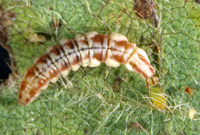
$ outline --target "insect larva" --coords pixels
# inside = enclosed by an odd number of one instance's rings
[[[150,64],[147,54],[141,49],[137,47],[135,43],[130,43],[127,38],[123,35],[116,33],[109,35],[100,35],[96,32],[89,32],[84,35],[78,35],[73,39],[67,39],[61,40],[59,45],[48,48],[46,53],[35,60],[34,64],[26,71],[25,76],[21,83],[19,94],[19,103],[24,106],[32,102],[35,98],[39,96],[40,92],[48,87],[49,82],[55,83],[60,75],[65,76],[69,73],[70,69],[74,71],[78,70],[80,66],[87,67],[85,66],[95,67],[99,66],[103,61],[107,65],[113,67],[117,67],[121,65],[119,64],[124,64],[128,70],[137,72],[141,74],[149,83],[149,85],[154,85],[155,75],[154,77],[155,72],[154,68]]]

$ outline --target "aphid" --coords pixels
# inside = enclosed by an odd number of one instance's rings
[[[108,66],[113,67],[117,67],[121,64],[125,65],[127,69],[133,72],[135,71],[141,74],[143,78],[147,80],[147,84],[156,78],[154,77],[155,71],[151,65],[146,52],[141,49],[137,47],[135,43],[130,43],[127,38],[123,35],[116,33],[109,35],[100,35],[96,32],[89,32],[84,35],[78,35],[73,39],[65,39],[61,40],[59,45],[48,48],[46,53],[35,60],[34,64],[26,71],[25,76],[21,83],[19,94],[19,103],[22,105],[26,105],[32,102],[35,98],[39,96],[41,90],[45,90],[48,86],[49,82],[53,83],[57,81],[60,75],[65,76],[72,70],[74,71],[78,70],[80,66],[87,67],[85,66],[95,67],[99,66],[103,61]]]
[[[160,87],[153,87],[155,88],[151,88],[150,91],[150,95],[152,99],[153,103],[154,104],[156,108],[163,110],[166,109],[167,105],[166,103],[166,99],[163,93],[162,92]]]

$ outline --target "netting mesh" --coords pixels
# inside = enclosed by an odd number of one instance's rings
[[[158,12],[159,22],[158,28],[155,28],[154,21],[151,19],[144,20],[137,16],[133,8],[135,2],[128,0],[100,0],[96,1],[90,0],[57,1],[49,0],[26,0],[22,1],[8,0],[0,1],[4,8],[3,12],[12,11],[16,14],[16,18],[13,22],[9,32],[9,39],[8,44],[12,47],[17,63],[19,73],[18,80],[14,80],[12,87],[2,88],[0,92],[0,134],[185,134],[198,134],[200,131],[199,105],[200,59],[199,48],[200,50],[200,28],[199,24],[200,20],[200,5],[192,1],[187,2],[180,0],[175,1],[171,0],[160,0],[154,1]],[[34,59],[45,52],[47,47],[55,45],[63,38],[73,38],[77,34],[82,34],[89,31],[97,31],[102,34],[109,34],[116,32],[126,35],[130,42],[134,42],[148,53],[152,64],[156,69],[156,74],[159,76],[163,93],[166,95],[168,107],[163,111],[157,109],[153,104],[149,95],[145,82],[139,74],[129,72],[122,66],[118,68],[112,68],[108,67],[104,64],[96,68],[82,68],[76,72],[72,72],[66,77],[61,77],[57,83],[51,85],[32,103],[25,107],[18,105],[17,100],[17,95],[20,82],[26,69],[33,64]],[[187,86],[195,90],[195,94],[191,97],[184,91]],[[193,120],[189,119],[189,113],[191,109],[197,110]],[[41,43],[39,38],[33,38],[33,35],[40,35],[46,38]]]

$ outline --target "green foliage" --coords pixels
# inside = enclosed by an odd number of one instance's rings
[[[200,118],[197,114],[192,121],[188,115],[190,109],[192,108],[199,112],[200,80],[200,56],[199,52],[200,48],[200,5],[194,2],[185,2],[181,0],[159,0],[155,2],[160,20],[159,28],[155,28],[154,24],[152,20],[143,20],[138,17],[133,10],[133,2],[126,0],[70,0],[72,1],[34,0],[19,1],[13,0],[3,0],[2,5],[7,11],[12,10],[17,16],[14,21],[9,33],[9,44],[12,48],[16,59],[19,73],[19,80],[13,80],[13,87],[3,88],[0,92],[0,134],[75,134],[79,135],[84,134],[121,134],[182,134],[180,133],[192,134],[199,133]],[[126,35],[130,41],[137,43],[137,45],[147,51],[150,58],[151,62],[156,69],[157,74],[160,78],[162,90],[166,95],[167,103],[169,107],[166,111],[162,112],[152,106],[150,100],[145,82],[138,74],[129,72],[122,66],[118,68],[110,68],[103,64],[97,68],[82,68],[76,72],[71,72],[68,77],[63,77],[55,84],[51,84],[34,102],[27,106],[23,107],[17,104],[17,95],[20,82],[26,69],[32,65],[34,58],[44,53],[47,47],[54,45],[62,38],[72,38],[77,34],[82,34],[89,31],[97,31],[102,34],[109,34],[113,32],[117,32]],[[34,43],[30,41],[30,36],[34,34],[41,34],[49,37],[45,43]],[[193,97],[189,97],[184,91],[186,85],[196,90]],[[112,87],[118,77],[122,78],[119,91],[113,91]],[[131,123],[139,123],[143,128],[134,127],[130,127]],[[61,22],[61,27],[53,27],[53,22]],[[159,45],[160,51],[155,50]]]

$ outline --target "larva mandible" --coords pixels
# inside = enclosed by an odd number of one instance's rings
[[[31,67],[26,70],[25,76],[21,83],[18,98],[19,96],[19,104],[25,106],[32,102],[35,98],[39,96],[41,90],[45,90],[48,86],[49,82],[55,83],[60,75],[64,76],[68,75],[69,71],[71,70],[75,71],[79,69],[80,66],[87,67],[85,66],[95,67],[99,66],[103,61],[107,66],[116,67],[120,66],[120,64],[124,64],[128,70],[133,71],[140,73],[150,86],[156,84],[155,78],[156,78],[154,69],[151,65],[146,52],[141,49],[137,47],[135,43],[130,43],[127,38],[123,35],[116,33],[109,35],[100,35],[96,32],[89,32],[84,35],[78,35],[73,39],[65,39],[61,40],[59,45],[48,48],[46,54],[42,55],[36,59],[34,63]]]

